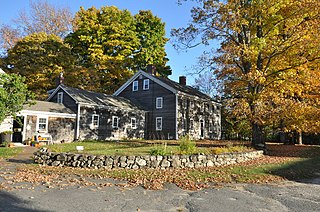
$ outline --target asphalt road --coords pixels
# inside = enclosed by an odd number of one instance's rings
[[[276,185],[264,185],[234,184],[230,186],[222,188],[206,189],[199,191],[185,191],[171,184],[166,185],[164,190],[152,191],[154,190],[146,190],[142,187],[124,188],[116,186],[106,187],[99,189],[92,187],[86,187],[82,188],[74,187],[68,187],[63,190],[42,186],[38,186],[33,189],[16,189],[9,191],[0,191],[0,211],[4,212],[21,211],[25,212],[34,211],[88,211],[92,212],[97,211],[220,211],[243,211],[247,212],[254,211],[320,211],[320,185],[316,183],[303,183],[287,182]]]

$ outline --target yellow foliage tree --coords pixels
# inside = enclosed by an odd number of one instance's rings
[[[319,29],[319,20],[320,2],[316,0],[230,0],[226,1],[206,0],[200,0],[199,5],[192,9],[192,21],[187,28],[174,29],[172,33],[177,39],[176,43],[190,48],[199,44],[212,45],[212,40],[221,39],[220,48],[212,52],[211,56],[206,55],[204,62],[213,69],[223,83],[225,95],[229,99],[227,108],[232,111],[233,115],[241,117],[245,116],[250,122],[252,127],[252,141],[255,146],[260,146],[264,144],[264,138],[263,133],[264,127],[272,122],[285,123],[287,130],[308,131],[319,129],[317,121],[313,118],[315,114],[319,114],[318,107],[318,94],[320,82],[318,76],[320,56]]]

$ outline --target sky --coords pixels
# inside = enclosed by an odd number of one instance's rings
[[[182,5],[178,5],[177,0],[46,0],[51,4],[60,7],[67,7],[75,14],[82,5],[86,9],[94,6],[97,8],[104,6],[116,6],[121,9],[128,9],[133,15],[138,13],[139,10],[151,10],[153,14],[162,19],[162,21],[166,23],[166,37],[170,39],[170,32],[172,28],[185,27],[191,18],[190,11],[194,3],[190,2],[183,3]],[[199,47],[189,50],[186,52],[179,52],[173,48],[171,40],[166,44],[166,52],[170,61],[169,64],[173,70],[172,74],[169,78],[178,82],[179,76],[187,75],[187,84],[192,85],[194,84],[194,76],[188,75],[191,70],[192,66],[196,65],[197,59],[201,54],[203,48]],[[28,10],[29,0],[1,0],[0,17],[0,24],[9,24],[15,17],[16,19],[20,10]]]

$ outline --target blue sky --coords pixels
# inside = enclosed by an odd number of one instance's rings
[[[114,5],[121,9],[128,9],[132,14],[136,14],[140,10],[150,10],[157,16],[163,20],[166,24],[166,29],[167,37],[170,38],[170,29],[186,26],[190,18],[190,10],[193,4],[189,2],[178,6],[177,0],[48,0],[49,3],[63,7],[69,7],[73,13],[77,12],[81,6],[88,8],[94,6],[97,8],[108,5],[109,6]],[[170,60],[169,64],[173,70],[173,74],[169,77],[177,82],[180,75],[186,75],[193,65],[196,65],[197,58],[201,53],[201,48],[189,50],[188,52],[177,52],[169,41],[166,47],[166,51]],[[0,17],[0,24],[8,24],[13,19],[17,17],[20,10],[26,9],[27,11],[29,2],[28,0],[1,0]],[[194,81],[193,77],[187,75],[187,84],[192,85]]]

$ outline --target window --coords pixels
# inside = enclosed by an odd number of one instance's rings
[[[136,118],[131,118],[131,127],[132,129],[136,129],[137,127]]]
[[[118,128],[118,123],[119,125],[118,121],[119,123],[119,118],[116,116],[112,116],[112,127],[114,128]]]
[[[58,92],[57,97],[57,103],[58,103],[62,104],[63,102],[63,92]]]
[[[161,109],[163,106],[163,98],[161,97],[157,97],[156,100],[156,107],[157,109]]]
[[[138,91],[138,81],[134,81],[133,83],[132,90],[133,91]]]
[[[156,117],[156,129],[157,131],[161,131],[162,129],[162,117]]]
[[[38,118],[37,131],[42,132],[47,132],[48,128],[47,130],[48,122],[48,118],[46,117],[40,117]]]
[[[99,115],[95,115],[95,113],[92,117],[92,126],[94,127],[98,127],[99,125]]]
[[[149,79],[144,79],[143,84],[143,90],[149,90]]]
[[[213,123],[211,121],[209,124],[209,132],[213,132]]]
[[[194,109],[194,102],[192,101],[190,101],[190,109]]]
[[[194,123],[193,119],[190,119],[190,125],[189,129],[192,130],[194,129],[194,125],[193,127]]]
[[[212,110],[213,113],[215,113],[217,109],[216,110],[216,105],[213,105]]]

